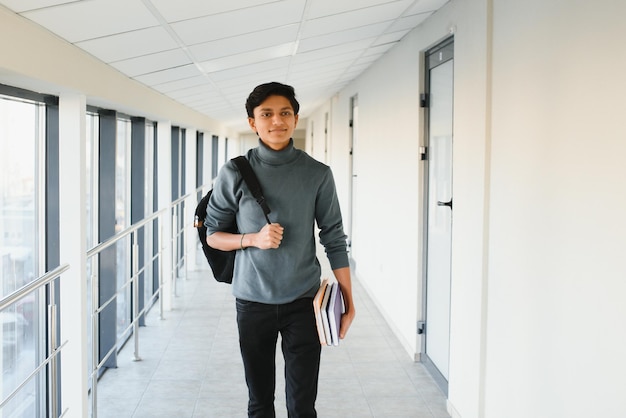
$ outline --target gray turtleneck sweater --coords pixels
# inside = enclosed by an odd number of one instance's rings
[[[349,265],[341,214],[332,173],[329,167],[314,159],[304,152],[293,147],[293,141],[282,151],[274,151],[259,141],[259,146],[249,151],[246,156],[256,174],[271,212],[269,216],[271,222],[281,224],[284,228],[284,235],[280,247],[276,249],[263,250],[253,247],[237,252],[232,287],[233,296],[241,299],[270,304],[284,304],[303,297],[313,297],[319,287],[321,268],[316,256],[315,222],[320,229],[319,238],[324,247],[332,269],[345,267]],[[262,210],[243,181],[242,177],[232,161],[228,161],[222,168],[215,182],[209,203],[205,223],[208,235],[218,231],[224,231],[235,219],[241,233],[257,233],[266,223]]]

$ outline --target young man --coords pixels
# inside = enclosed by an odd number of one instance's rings
[[[316,255],[315,224],[320,228],[319,237],[344,296],[345,309],[340,328],[340,338],[344,338],[355,316],[345,235],[333,177],[330,168],[293,146],[292,135],[297,125],[299,106],[293,87],[274,82],[257,86],[248,97],[246,104],[250,128],[259,136],[259,145],[246,155],[258,178],[269,207],[271,224],[267,224],[261,209],[243,181],[242,177],[232,160],[225,164],[215,182],[207,213],[207,241],[210,246],[223,250],[237,250],[232,288],[236,301],[240,346],[249,393],[248,417],[274,417],[275,368],[275,353],[279,332],[282,340],[282,351],[285,362],[286,400],[289,417],[316,417],[315,403],[317,392],[321,348],[318,337],[312,300],[319,287],[321,271]],[[235,220],[240,234],[224,232]]]

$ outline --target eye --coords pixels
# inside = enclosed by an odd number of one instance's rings
[[[289,111],[283,111],[282,114],[282,116],[290,116],[291,114],[291,112]]]

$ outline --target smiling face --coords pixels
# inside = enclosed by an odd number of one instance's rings
[[[289,100],[285,96],[271,95],[258,106],[253,109],[254,117],[249,117],[248,120],[251,129],[257,133],[264,144],[270,148],[277,151],[284,148],[288,145],[297,124],[298,118]]]

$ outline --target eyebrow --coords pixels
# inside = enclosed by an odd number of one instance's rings
[[[271,108],[262,108],[258,110],[261,111],[271,111],[275,109]],[[288,106],[280,109],[281,111],[284,110],[292,110],[294,109],[290,106]]]

